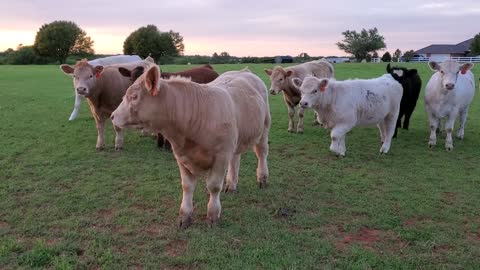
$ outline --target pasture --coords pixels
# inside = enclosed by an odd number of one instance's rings
[[[222,194],[222,219],[216,228],[208,228],[205,222],[207,198],[204,180],[197,185],[194,200],[196,208],[194,224],[185,231],[177,230],[176,220],[182,196],[178,168],[171,153],[159,150],[152,138],[140,136],[136,130],[126,132],[123,152],[115,152],[113,142],[113,130],[108,123],[105,152],[95,152],[96,130],[88,106],[84,101],[78,119],[68,123],[74,100],[71,80],[55,66],[0,66],[0,269],[25,269],[38,268],[61,269],[480,269],[480,102],[478,91],[470,108],[464,141],[454,138],[454,151],[446,152],[444,148],[444,136],[440,137],[436,148],[430,150],[427,145],[429,133],[423,101],[424,89],[431,72],[426,64],[403,64],[418,69],[423,81],[423,88],[408,131],[400,129],[388,155],[379,155],[379,136],[377,128],[355,128],[347,136],[346,158],[338,158],[329,152],[330,139],[327,130],[312,126],[313,111],[306,112],[304,134],[287,133],[287,110],[281,95],[270,96],[272,120],[269,161],[270,183],[267,189],[258,189],[255,180],[256,159],[251,152],[243,156],[240,169],[239,194]],[[336,79],[377,77],[385,73],[385,64],[336,64]],[[271,86],[263,70],[273,65],[249,64],[250,69]],[[218,72],[241,69],[246,65],[214,65]],[[161,66],[164,71],[184,70],[188,66]],[[480,71],[478,64],[473,70],[478,82]]]

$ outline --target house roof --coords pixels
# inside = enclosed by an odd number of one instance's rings
[[[442,44],[434,44],[418,50],[414,53],[421,54],[455,54],[453,53],[463,54],[470,51],[470,46],[473,41],[473,38],[464,41],[460,43],[454,45]]]

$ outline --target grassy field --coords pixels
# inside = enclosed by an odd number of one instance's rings
[[[287,133],[287,111],[281,96],[270,96],[272,119],[269,162],[270,186],[260,191],[255,182],[256,160],[252,152],[243,156],[240,171],[239,194],[222,194],[223,217],[217,228],[209,229],[205,223],[207,197],[202,179],[195,192],[196,216],[193,226],[183,232],[176,228],[176,219],[181,200],[181,190],[179,173],[172,154],[156,149],[153,138],[140,137],[136,130],[126,133],[123,153],[113,151],[113,129],[107,129],[107,149],[103,152],[95,152],[96,133],[94,122],[85,102],[77,121],[67,122],[74,102],[71,79],[61,73],[57,66],[0,66],[0,269],[294,269],[480,269],[480,99],[476,96],[470,110],[464,141],[454,140],[454,151],[445,152],[443,135],[435,149],[429,149],[427,143],[429,135],[422,94],[412,118],[409,132],[401,129],[388,155],[379,155],[379,136],[377,128],[357,128],[347,135],[347,157],[338,158],[329,152],[329,136],[327,131],[310,125],[313,120],[313,112],[307,112],[304,135]],[[385,64],[339,64],[335,66],[338,79],[375,77],[384,73]],[[408,64],[419,69],[425,85],[431,73],[426,64]],[[267,82],[263,69],[272,65],[249,65],[250,69]],[[215,65],[218,72],[243,68],[243,65]],[[182,70],[187,66],[163,66],[164,71]],[[478,66],[473,71],[479,77],[480,70]]]

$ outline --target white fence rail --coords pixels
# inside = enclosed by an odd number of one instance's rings
[[[442,62],[448,60],[454,60],[461,63],[470,62],[480,62],[480,56],[475,56],[477,57],[414,57],[410,59],[410,62],[427,62],[431,60],[433,61]],[[404,59],[400,59],[400,62],[405,62]]]
[[[450,59],[450,60],[454,60],[461,63],[470,62],[476,63],[480,62],[480,56],[475,56],[477,57],[412,57],[409,62],[429,62],[430,60],[439,62],[443,62]],[[372,63],[380,63],[382,59],[378,58],[372,58]],[[398,62],[407,62],[402,58],[400,58]]]

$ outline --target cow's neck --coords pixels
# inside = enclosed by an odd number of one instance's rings
[[[194,136],[198,131],[198,126],[200,121],[208,121],[208,119],[203,119],[201,113],[206,111],[208,106],[212,106],[212,104],[208,104],[208,102],[204,102],[208,91],[201,85],[190,82],[170,82],[162,82],[160,98],[159,111],[157,112],[159,128],[169,140],[174,141],[178,133],[187,137]],[[173,134],[170,136],[167,134],[169,133]]]
[[[284,93],[288,96],[293,98],[294,97],[299,97],[301,96],[301,92],[294,86],[290,78],[289,80],[288,78],[287,83],[288,81],[287,86],[284,90]]]

